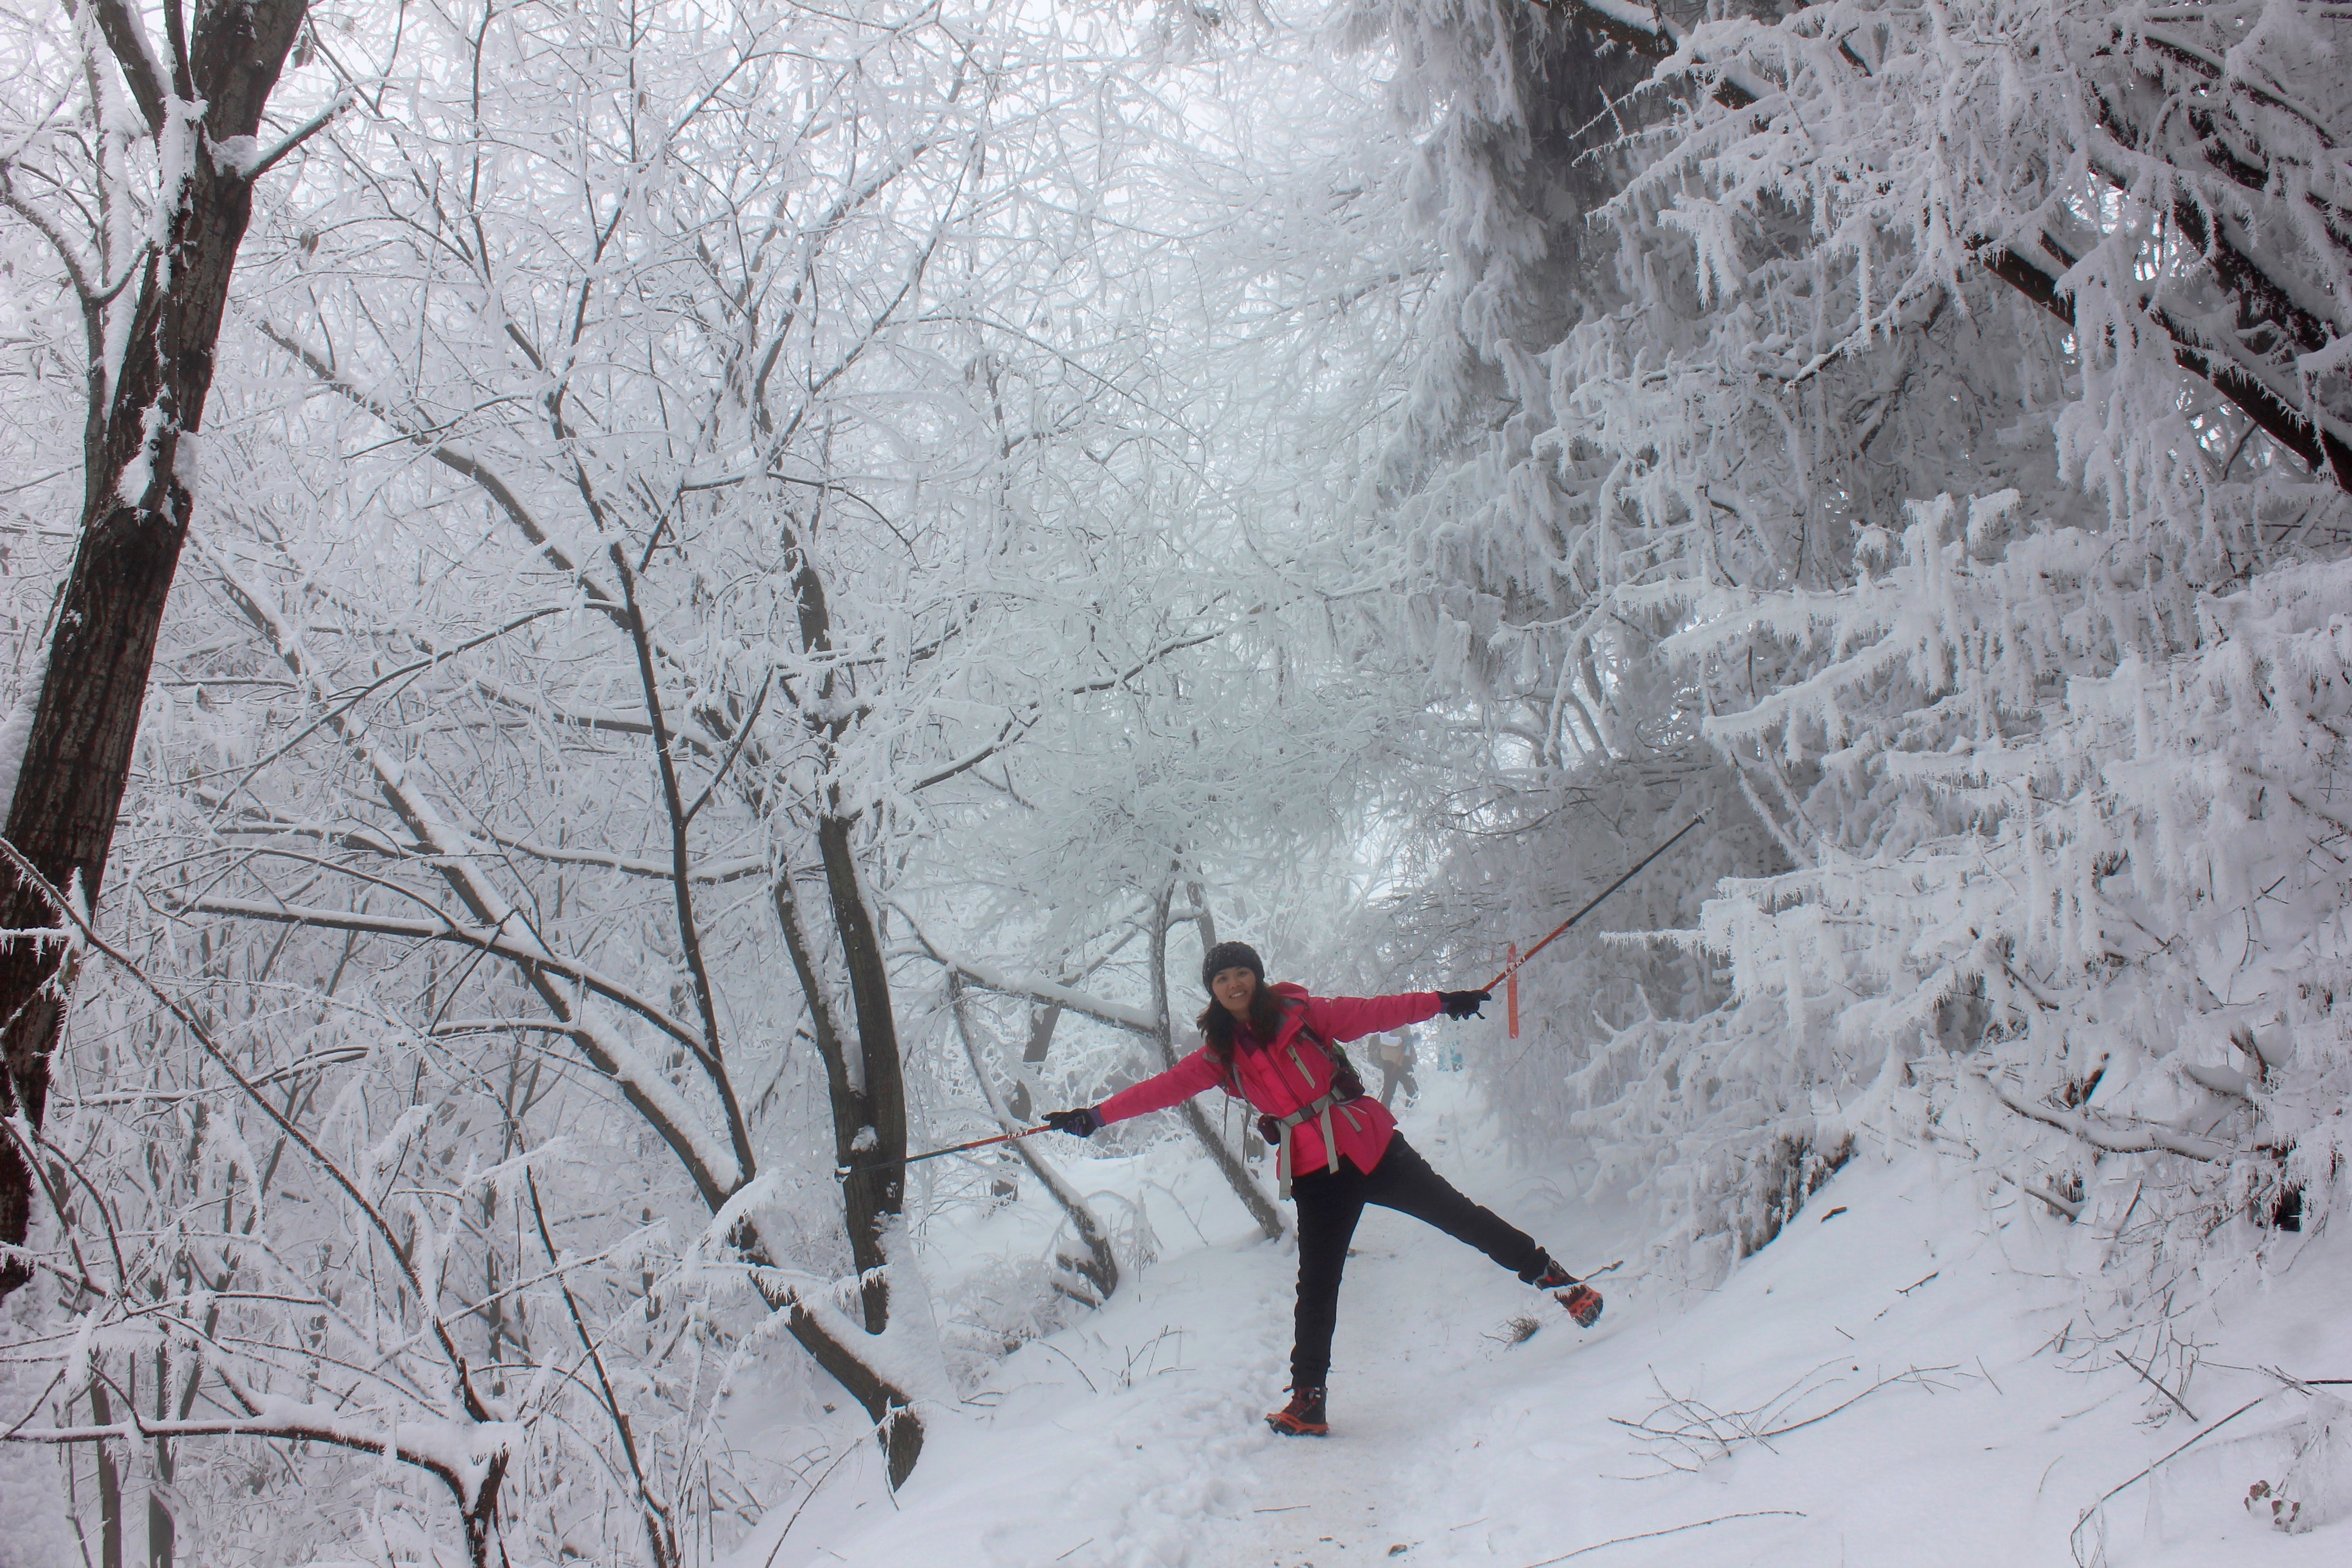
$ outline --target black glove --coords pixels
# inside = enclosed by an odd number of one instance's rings
[[[1263,1114],[1256,1119],[1256,1126],[1264,1141],[1269,1145],[1279,1146],[1283,1131],[1279,1119],[1271,1114]]]
[[[1055,1131],[1083,1138],[1090,1137],[1105,1124],[1097,1111],[1089,1106],[1077,1109],[1047,1112],[1043,1118],[1045,1124]]]
[[[1471,991],[1440,992],[1439,995],[1443,1011],[1449,1019],[1459,1020],[1480,1016],[1480,1008],[1492,998],[1490,991]]]

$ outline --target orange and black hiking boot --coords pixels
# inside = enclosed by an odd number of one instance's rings
[[[1599,1291],[1577,1279],[1547,1254],[1538,1254],[1538,1272],[1528,1280],[1538,1289],[1556,1293],[1555,1298],[1580,1327],[1589,1328],[1601,1316],[1603,1302]]]
[[[1597,1321],[1602,1311],[1603,1299],[1599,1291],[1588,1284],[1577,1281],[1572,1288],[1558,1294],[1556,1299],[1580,1327],[1590,1328]]]
[[[1279,1435],[1328,1436],[1329,1430],[1326,1410],[1326,1396],[1324,1388],[1294,1388],[1292,1399],[1286,1407],[1266,1416],[1267,1425]]]

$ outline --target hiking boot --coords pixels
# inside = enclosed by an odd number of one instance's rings
[[[1294,1388],[1289,1404],[1282,1410],[1267,1414],[1266,1422],[1276,1433],[1286,1436],[1328,1436],[1329,1431],[1326,1410],[1326,1396],[1324,1388]]]
[[[1571,1289],[1559,1294],[1556,1298],[1580,1327],[1589,1329],[1597,1321],[1602,1311],[1603,1300],[1601,1293],[1588,1284],[1578,1282]]]
[[[1534,1268],[1520,1273],[1522,1280],[1538,1289],[1548,1291],[1566,1289],[1578,1283],[1577,1279],[1547,1253],[1539,1252]]]
[[[1601,1315],[1603,1301],[1600,1292],[1580,1280],[1547,1254],[1538,1254],[1538,1267],[1531,1276],[1523,1273],[1522,1277],[1537,1289],[1556,1293],[1556,1299],[1580,1328],[1590,1328]]]

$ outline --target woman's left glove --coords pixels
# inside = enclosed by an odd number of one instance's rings
[[[1091,1107],[1083,1107],[1078,1109],[1047,1112],[1042,1117],[1045,1125],[1055,1131],[1083,1138],[1090,1137],[1105,1124],[1097,1110]]]
[[[1491,991],[1471,991],[1440,992],[1439,995],[1443,1011],[1449,1019],[1458,1020],[1479,1017],[1482,1005],[1491,999]]]

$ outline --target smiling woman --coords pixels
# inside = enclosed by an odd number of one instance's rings
[[[1201,975],[1213,1000],[1199,1018],[1204,1044],[1173,1068],[1115,1094],[1097,1107],[1049,1113],[1047,1124],[1082,1138],[1109,1124],[1171,1106],[1214,1085],[1256,1110],[1267,1142],[1277,1143],[1283,1196],[1297,1202],[1298,1266],[1289,1405],[1266,1417],[1273,1429],[1288,1436],[1328,1434],[1326,1391],[1340,1283],[1349,1243],[1366,1205],[1384,1206],[1411,1215],[1475,1248],[1538,1289],[1552,1291],[1582,1327],[1598,1321],[1602,1301],[1525,1234],[1453,1188],[1401,1134],[1388,1108],[1370,1096],[1340,1046],[1349,1041],[1436,1017],[1474,1019],[1489,995],[1485,991],[1412,993],[1371,998],[1320,998],[1292,983],[1265,984],[1263,961],[1247,943],[1226,941],[1206,951]]]

